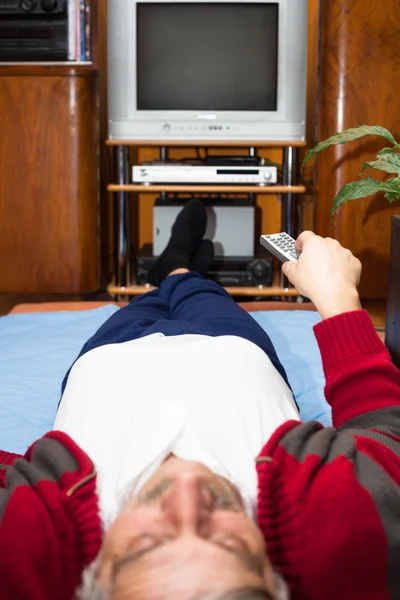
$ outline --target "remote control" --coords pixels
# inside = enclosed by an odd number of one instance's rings
[[[260,242],[265,248],[282,262],[291,261],[297,263],[299,257],[301,253],[295,249],[295,240],[286,233],[277,233],[279,234],[265,235],[260,236]]]

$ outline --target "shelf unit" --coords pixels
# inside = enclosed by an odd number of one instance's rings
[[[305,186],[299,185],[298,150],[306,145],[306,142],[276,141],[254,141],[232,142],[222,141],[205,143],[210,148],[248,148],[250,155],[254,154],[255,148],[281,148],[283,152],[283,184],[266,186],[242,185],[156,185],[130,184],[131,174],[130,147],[160,147],[160,157],[166,157],[168,148],[177,147],[183,148],[204,147],[205,141],[180,141],[158,140],[151,141],[137,140],[118,140],[110,139],[105,141],[113,156],[117,182],[108,184],[107,189],[115,203],[116,227],[116,255],[113,282],[108,285],[108,293],[117,296],[134,296],[142,294],[153,288],[149,286],[135,285],[130,253],[130,240],[129,236],[130,226],[129,195],[162,193],[189,193],[198,194],[202,193],[249,194],[278,194],[281,198],[281,229],[294,237],[298,234],[296,223],[297,197],[306,191]],[[267,297],[277,296],[293,298],[298,295],[296,290],[292,288],[281,274],[277,272],[272,286],[236,287],[226,288],[230,295],[248,297]]]
[[[125,184],[121,185],[115,184],[111,184],[107,187],[109,192],[119,192],[123,191],[137,193],[220,193],[230,194],[234,193],[249,194],[272,194],[282,194],[287,193],[300,194],[305,193],[305,186],[285,186],[281,185],[267,186],[244,186],[203,185],[157,185],[135,184]]]
[[[103,69],[104,60],[100,65],[98,43],[99,8],[105,2],[96,0],[92,5],[92,58],[91,62],[65,61],[0,61],[0,114],[6,117],[1,120],[0,151],[0,254],[1,270],[0,293],[83,294],[96,292],[100,286],[99,238],[99,66]]]
[[[230,286],[224,288],[233,296],[252,297],[256,296],[261,297],[284,296],[290,298],[297,297],[298,293],[293,287],[282,290],[279,280],[279,273],[276,273],[274,277],[274,281],[272,286],[253,286],[249,287],[241,286]],[[108,287],[108,292],[112,295],[120,296],[119,295],[135,296],[143,294],[154,289],[151,285],[140,285],[132,284],[125,286],[119,286],[111,283]]]

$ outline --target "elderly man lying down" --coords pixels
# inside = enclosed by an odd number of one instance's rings
[[[324,320],[315,329],[326,377],[326,397],[332,407],[334,428],[324,428],[317,422],[301,423],[285,373],[266,332],[216,284],[201,277],[213,253],[209,243],[203,240],[207,215],[199,200],[187,203],[173,227],[171,240],[149,275],[158,289],[138,298],[112,316],[85,345],[67,376],[54,430],[32,445],[23,458],[0,452],[0,600],[91,600],[282,600],[290,597],[301,600],[394,600],[400,598],[400,375],[376,334],[367,313],[361,310],[357,289],[361,270],[359,261],[336,242],[305,231],[296,242],[302,253],[298,263],[285,263],[283,270],[299,291],[313,301]]]

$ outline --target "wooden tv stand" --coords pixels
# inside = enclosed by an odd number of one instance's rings
[[[202,193],[247,194],[279,194],[281,198],[281,229],[294,237],[298,234],[296,224],[297,198],[306,191],[305,186],[299,184],[298,149],[306,146],[306,142],[282,142],[254,141],[248,140],[244,142],[209,142],[199,141],[185,142],[161,140],[157,141],[126,141],[113,139],[106,142],[113,156],[116,182],[109,184],[107,189],[112,195],[115,206],[116,253],[113,282],[108,286],[109,293],[116,296],[134,296],[147,292],[151,287],[140,285],[136,285],[130,250],[130,235],[131,217],[129,209],[130,196],[132,193],[137,200],[138,194],[171,193],[189,193],[198,194]],[[280,148],[283,152],[283,181],[281,185],[260,186],[230,185],[140,185],[131,183],[131,168],[137,158],[138,147],[160,147],[160,156],[166,155],[167,148],[188,147],[205,147],[210,148],[247,148],[251,154],[255,148]],[[293,297],[298,295],[296,290],[289,286],[287,280],[278,272],[272,286],[236,287],[227,287],[227,291],[235,296],[252,297],[284,296]]]

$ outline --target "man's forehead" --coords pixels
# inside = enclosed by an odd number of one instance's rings
[[[192,537],[188,539],[180,537],[169,541],[164,541],[149,551],[136,558],[133,552],[131,564],[142,565],[146,567],[152,567],[154,563],[158,568],[181,567],[195,571],[200,563],[204,566],[208,563],[212,566],[216,560],[224,562],[231,565],[236,563],[237,557],[230,552],[228,552],[218,545],[207,539],[199,537]]]
[[[173,596],[177,600],[215,591],[226,589],[227,586],[238,585],[256,585],[260,583],[260,579],[242,564],[238,558],[205,540],[200,540],[200,543],[184,546],[180,543],[175,541],[165,544],[149,553],[145,554],[138,560],[133,560],[131,564],[127,563],[118,578],[118,587],[122,593],[134,594],[137,600],[159,600]]]

